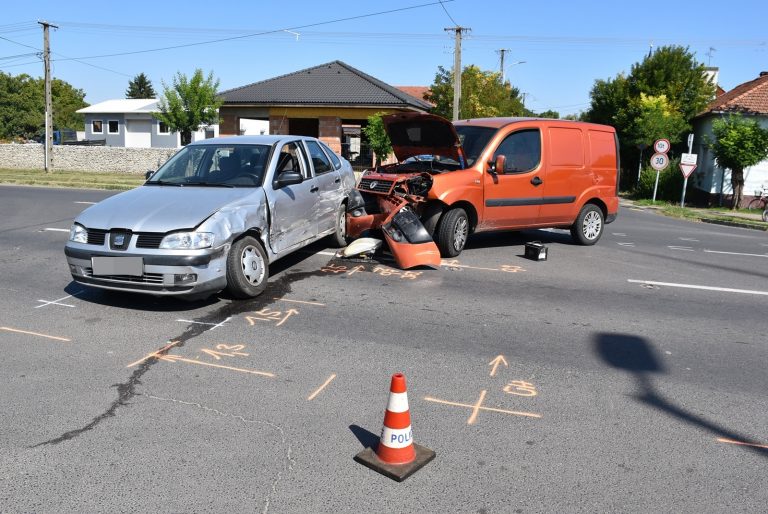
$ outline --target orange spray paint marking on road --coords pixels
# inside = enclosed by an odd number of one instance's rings
[[[481,406],[485,396],[486,390],[483,390],[479,401],[475,404],[468,404],[443,400],[431,397],[424,397],[424,400],[445,405],[472,409],[473,413],[468,420],[468,424],[472,424],[476,421],[477,415],[480,411],[484,411],[502,413],[512,415],[535,418],[542,418],[540,414],[487,407]]]
[[[125,367],[130,368],[142,363],[143,362],[152,358],[157,358],[174,346],[180,343],[180,341],[172,341],[167,344],[163,347],[128,365]]]
[[[2,326],[0,329],[5,331],[30,335],[51,339],[66,342],[71,342],[71,339],[55,336],[33,332],[21,330]]]
[[[254,370],[245,369],[211,363],[170,355],[165,355],[157,357],[161,360],[174,363],[179,362],[206,366],[249,374],[253,374],[273,378],[277,375],[272,373]]]
[[[307,401],[311,401],[323,391],[330,383],[332,381],[338,376],[334,373],[317,389],[307,398]]]
[[[765,445],[753,443],[739,441],[723,438],[717,438],[717,441],[725,443],[738,445],[759,448],[764,449],[768,449],[768,445]]]

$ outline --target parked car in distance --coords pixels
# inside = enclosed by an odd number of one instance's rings
[[[355,178],[350,164],[317,139],[309,137],[275,135],[222,137],[199,141],[184,147],[148,178],[144,185],[109,198],[85,210],[74,220],[65,252],[73,279],[78,283],[100,288],[157,295],[182,295],[205,296],[225,289],[236,298],[254,297],[263,292],[267,283],[270,263],[325,236],[339,246],[345,245],[345,215],[349,194],[355,187]]]
[[[525,118],[487,118],[451,122],[438,116],[420,113],[398,113],[382,117],[398,161],[364,173],[351,203],[348,218],[348,235],[355,237],[371,229],[381,229],[400,266],[439,265],[439,257],[454,257],[462,251],[470,234],[481,231],[554,227],[570,229],[574,242],[584,245],[596,244],[603,232],[604,225],[613,221],[618,213],[619,164],[617,136],[614,127],[564,120]]]

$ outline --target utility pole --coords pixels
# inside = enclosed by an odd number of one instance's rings
[[[46,172],[53,172],[53,155],[52,142],[53,134],[52,111],[51,77],[50,62],[50,52],[49,27],[59,28],[44,21],[37,21],[43,27],[44,45],[44,52],[43,52],[45,80],[45,135],[44,156],[45,160],[44,167]]]
[[[500,55],[500,64],[501,82],[503,86],[505,79],[504,63],[505,61],[505,53],[510,51],[510,49],[500,49],[497,51]]]
[[[453,110],[453,120],[455,121],[459,119],[459,111],[461,91],[461,47],[462,33],[467,32],[472,29],[457,26],[456,27],[446,28],[443,30],[448,31],[453,31],[455,35],[454,66],[454,87]]]

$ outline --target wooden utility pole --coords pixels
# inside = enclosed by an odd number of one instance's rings
[[[45,136],[44,153],[45,157],[44,167],[46,172],[53,172],[53,153],[52,144],[53,134],[52,111],[51,77],[50,62],[50,52],[49,27],[59,28],[44,21],[37,21],[43,27],[44,45],[43,57],[44,61],[45,87]]]
[[[502,85],[504,84],[505,76],[504,64],[505,60],[505,56],[506,52],[511,51],[508,49],[499,49],[498,51],[500,55],[500,65],[501,81]]]
[[[453,31],[455,35],[454,66],[454,87],[453,110],[453,120],[455,121],[459,119],[459,113],[461,90],[461,47],[462,33],[470,31],[471,29],[458,26],[450,28],[445,28],[444,31]]]

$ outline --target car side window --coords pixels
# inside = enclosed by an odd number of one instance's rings
[[[311,178],[310,171],[305,165],[302,151],[296,142],[290,142],[283,146],[278,156],[277,167],[275,175],[277,176],[281,173],[288,171],[300,172],[304,178],[307,179]]]
[[[334,168],[338,170],[339,169],[341,168],[341,162],[339,158],[333,150],[332,150],[325,144],[321,142],[321,145],[328,155],[333,163]]]
[[[306,141],[307,145],[316,175],[318,175],[332,171],[334,169],[330,161],[316,141]]]
[[[514,132],[506,137],[499,146],[494,155],[494,159],[500,155],[506,156],[505,173],[521,173],[530,171],[538,167],[541,160],[541,142],[540,131],[537,129],[527,129]]]

